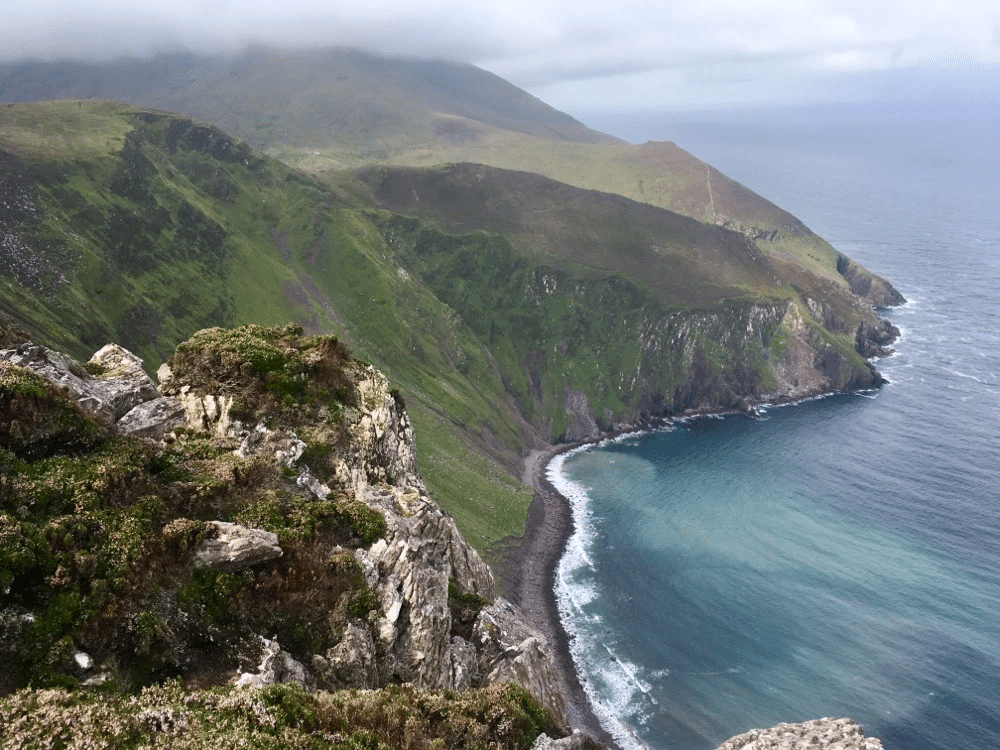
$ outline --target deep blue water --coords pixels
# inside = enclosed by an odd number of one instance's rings
[[[624,745],[687,750],[714,748],[729,736],[756,727],[838,714],[855,718],[889,750],[1000,749],[1000,196],[995,109],[851,109],[844,107],[730,117],[646,119],[618,132],[634,140],[670,139],[799,217],[837,248],[895,283],[910,304],[885,313],[904,333],[895,355],[878,363],[890,383],[875,393],[837,396],[764,411],[761,419],[703,419],[574,453],[550,466],[550,476],[574,502],[578,529],[561,566],[557,591],[579,669],[609,728]]]

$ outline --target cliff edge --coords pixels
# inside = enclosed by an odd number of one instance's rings
[[[337,338],[304,336],[300,327],[206,329],[180,345],[152,383],[137,357],[113,344],[84,364],[28,341],[0,351],[0,656],[0,691],[75,687],[127,693],[158,684],[182,685],[186,690],[259,688],[293,682],[305,691],[385,688],[394,684],[451,694],[490,690],[498,712],[520,709],[536,717],[533,733],[568,734],[563,701],[555,680],[549,644],[516,606],[496,596],[492,572],[432,498],[416,473],[414,437],[401,397],[374,367],[354,359]],[[509,683],[523,692],[503,693]]]
[[[492,572],[431,497],[417,473],[413,431],[401,396],[375,367],[359,361],[333,336],[307,336],[294,324],[283,328],[205,329],[180,345],[152,382],[135,354],[109,344],[84,364],[32,342],[5,340],[0,355],[0,634],[0,740],[87,741],[97,748],[182,737],[216,747],[304,741],[330,747],[455,747],[475,743],[514,748],[592,748],[596,743],[570,728],[550,643],[513,603],[497,596]],[[881,748],[849,720],[823,720],[748,732],[720,748]]]

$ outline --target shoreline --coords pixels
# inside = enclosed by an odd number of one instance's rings
[[[600,723],[583,688],[569,648],[569,637],[560,620],[555,591],[556,569],[574,529],[571,504],[551,485],[546,476],[546,469],[553,458],[561,453],[588,444],[593,441],[556,445],[530,451],[524,459],[523,482],[535,491],[529,508],[523,537],[505,539],[501,559],[493,563],[501,580],[502,594],[520,607],[525,613],[530,623],[543,634],[553,647],[556,676],[566,703],[566,714],[571,729],[583,731],[609,750],[621,750],[619,745]]]
[[[645,420],[640,423],[622,426],[593,438],[532,449],[523,459],[522,482],[533,489],[533,498],[528,510],[524,536],[507,538],[496,543],[490,564],[498,575],[499,593],[522,609],[531,624],[543,634],[553,647],[556,676],[566,703],[566,714],[571,730],[583,731],[609,750],[624,750],[612,734],[602,726],[584,689],[570,650],[569,636],[560,618],[555,587],[557,569],[568,542],[576,528],[570,501],[555,488],[547,477],[547,467],[559,454],[630,434],[650,432],[677,422],[702,417],[743,416],[750,419],[758,418],[757,408],[790,406],[840,393],[830,392],[783,403],[756,404],[744,410],[694,411],[681,415]]]

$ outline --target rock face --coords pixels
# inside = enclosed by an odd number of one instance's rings
[[[890,283],[867,272],[846,256],[839,256],[837,263],[837,269],[847,282],[852,292],[874,306],[884,308],[903,304],[906,300]]]
[[[718,748],[718,750],[882,750],[882,744],[878,739],[865,737],[862,727],[849,718],[824,718],[795,724],[783,723],[767,729],[755,729],[730,739]]]
[[[350,379],[340,390],[352,395],[333,411],[324,406],[314,413],[273,400],[265,387],[271,380],[247,380],[253,388],[233,391],[228,375],[215,379],[204,376],[213,367],[224,368],[227,356],[189,351],[177,370],[166,364],[159,369],[159,391],[141,369],[141,361],[118,346],[104,347],[85,367],[51,350],[29,344],[0,353],[16,367],[26,367],[62,389],[95,419],[121,435],[163,442],[158,451],[180,439],[204,441],[206,455],[215,455],[227,445],[231,462],[218,464],[234,478],[261,465],[273,466],[304,503],[330,504],[359,502],[385,521],[384,532],[367,544],[356,538],[349,549],[339,546],[309,552],[342,569],[348,560],[358,572],[359,593],[372,592],[364,607],[349,605],[336,643],[296,658],[273,639],[256,635],[264,650],[256,671],[241,671],[237,685],[258,686],[286,680],[322,687],[380,688],[392,683],[410,683],[420,688],[461,690],[509,681],[519,683],[550,712],[558,726],[567,725],[563,701],[558,689],[549,644],[516,606],[496,596],[493,574],[478,554],[462,537],[453,520],[434,502],[417,473],[413,431],[400,398],[390,391],[387,379],[372,366],[354,361],[341,362]],[[275,563],[285,555],[276,533],[224,520],[199,522],[178,518],[163,532],[172,539],[191,538],[190,566],[226,576],[268,569],[254,580],[269,586]],[[217,642],[225,661],[246,661],[240,654],[255,652],[244,632],[229,645],[214,625],[196,635],[197,639]],[[277,338],[295,347],[295,333],[267,338],[265,329],[252,329],[231,339],[248,345],[251,354]],[[320,474],[302,461],[311,443],[314,454],[317,436],[330,441]],[[277,404],[266,418],[252,415],[248,402]],[[168,639],[183,654],[184,628],[179,626]],[[309,351],[294,362],[327,367]],[[226,605],[208,591],[204,600],[221,612]],[[161,620],[175,622],[171,609],[162,609]],[[315,580],[317,591],[336,584]],[[240,378],[248,371],[242,364],[235,371]],[[218,468],[206,488],[219,481]],[[266,353],[275,359],[294,355]],[[325,423],[336,419],[336,432]]]
[[[526,622],[523,614],[513,604],[502,599],[497,599],[492,606],[484,608],[476,622],[473,641],[478,648],[479,656],[479,669],[484,683],[511,681],[523,685],[544,705],[548,706],[555,716],[564,724],[565,709],[563,699],[550,667],[549,644],[541,634]]]
[[[232,523],[217,521],[212,521],[208,525],[214,536],[200,540],[195,547],[194,562],[196,566],[207,567],[223,572],[232,573],[254,565],[281,557],[283,552],[274,533],[256,529],[251,529]]]
[[[0,359],[35,372],[66,392],[86,412],[99,423],[105,426],[114,426],[124,434],[159,439],[180,422],[179,405],[174,400],[164,401],[150,377],[142,369],[142,360],[119,346],[110,344],[101,349],[84,365],[61,353],[28,342],[7,350],[0,350]]]

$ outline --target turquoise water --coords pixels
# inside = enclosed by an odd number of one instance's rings
[[[995,212],[1000,192],[991,182],[999,161],[990,151],[992,119],[968,114],[950,129],[931,121],[907,130],[874,117],[861,138],[856,122],[826,114],[811,124],[806,116],[792,129],[742,123],[672,123],[672,139],[803,219],[840,249],[893,281],[911,302],[886,314],[905,332],[896,355],[878,364],[890,383],[877,392],[832,397],[781,408],[763,408],[759,418],[698,419],[567,455],[550,465],[550,477],[574,504],[578,529],[558,570],[557,594],[581,674],[607,725],[625,747],[708,749],[749,728],[830,715],[851,715],[890,750],[1000,747],[1000,222]]]

